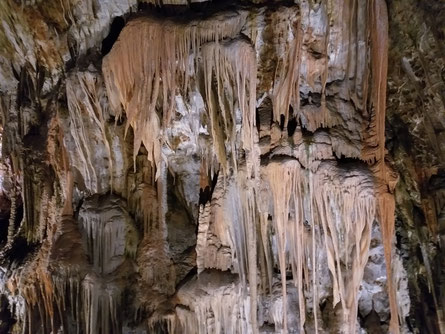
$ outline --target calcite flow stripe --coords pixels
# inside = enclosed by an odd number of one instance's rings
[[[385,2],[380,0],[375,0],[370,3],[371,40],[372,60],[371,70],[372,82],[371,88],[372,92],[371,100],[375,118],[373,122],[376,134],[373,145],[376,145],[376,151],[375,156],[376,164],[373,168],[375,172],[377,180],[376,192],[378,197],[378,206],[379,220],[382,227],[382,234],[385,251],[386,268],[388,279],[388,290],[391,312],[390,333],[399,333],[398,307],[397,303],[392,271],[392,249],[395,219],[394,215],[395,209],[395,201],[393,193],[397,179],[387,165],[385,159],[385,123],[386,101],[387,73],[388,59],[388,16]]]

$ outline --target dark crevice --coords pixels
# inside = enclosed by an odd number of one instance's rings
[[[315,133],[309,130],[301,124],[302,128],[301,126],[301,129],[303,137],[304,138],[306,139],[304,140],[310,140],[313,136],[314,134]],[[323,128],[318,128],[321,129]]]
[[[279,125],[282,132],[284,129],[285,121],[285,117],[282,113],[280,116],[280,123]]]
[[[0,333],[10,333],[12,332],[12,328],[13,326],[16,322],[11,314],[9,302],[6,296],[1,294],[0,299]]]
[[[277,154],[273,155],[273,151],[268,153],[261,156],[260,164],[263,166],[264,166],[270,163],[271,162],[279,162],[290,161],[290,160],[299,161],[295,157],[284,154]]]
[[[270,323],[266,321],[265,321],[261,327],[260,328],[261,331],[265,333],[274,332],[275,332],[275,325],[274,323]]]
[[[293,136],[298,125],[298,122],[296,118],[291,118],[288,122],[287,129],[288,135],[289,137]]]
[[[173,17],[177,18],[181,17],[186,20],[191,18],[196,15],[210,15],[214,13],[232,8],[234,9],[238,7],[234,0],[227,1],[221,0],[207,1],[195,3],[192,3],[188,0],[186,5],[177,5],[165,4],[161,6],[157,6],[149,3],[138,3],[138,12],[144,12],[151,13],[157,16],[169,17]]]
[[[191,19],[204,19],[212,15],[226,11],[234,11],[240,9],[263,8],[265,7],[271,9],[277,8],[281,6],[290,7],[298,6],[294,2],[286,0],[280,0],[276,2],[260,3],[256,3],[249,1],[219,0],[192,2],[191,0],[187,0],[187,4],[180,4],[176,5],[168,4],[163,4],[160,6],[149,3],[138,3],[138,16],[147,14],[165,18],[172,18],[185,22]]]
[[[259,109],[257,108],[255,113],[256,123],[257,132],[260,133],[260,129],[261,121],[260,116]]]
[[[310,92],[307,95],[300,92],[300,106],[302,107],[308,105],[315,105],[316,107],[320,107],[321,105],[321,95],[320,93]]]
[[[204,205],[211,200],[213,192],[216,186],[218,178],[219,172],[219,171],[213,175],[210,185],[205,187],[205,189],[200,188],[199,201],[199,205]]]
[[[187,274],[176,286],[176,291],[177,291],[185,284],[190,281],[195,277],[197,276],[197,268],[196,266],[192,268]]]
[[[364,164],[363,161],[358,158],[354,157],[347,157],[342,154],[339,158],[337,155],[334,155],[335,159],[338,163],[340,166],[340,164],[343,165],[349,164],[351,166],[360,166]]]
[[[272,102],[270,98],[266,97],[262,102],[260,106],[256,109],[256,123],[258,132],[260,132],[262,128],[267,129],[271,127],[273,122],[273,111]]]
[[[125,25],[125,20],[121,17],[115,17],[111,25],[109,33],[105,39],[102,42],[101,52],[103,56],[104,56],[110,52],[114,44],[117,40],[119,36],[120,32],[121,32]]]
[[[10,213],[10,209],[11,203],[9,199],[6,196],[0,195],[0,244],[2,245],[6,242],[7,238],[9,221]]]
[[[15,262],[19,264],[23,264],[26,258],[31,258],[38,248],[38,244],[33,244],[28,242],[24,236],[20,236],[14,240],[12,247],[5,251],[3,258],[8,260],[9,264]]]

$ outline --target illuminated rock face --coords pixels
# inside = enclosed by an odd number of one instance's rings
[[[418,330],[444,333],[441,282],[440,243],[443,237],[441,136],[425,122],[405,136],[418,144],[423,130],[429,134],[426,146],[435,148],[433,161],[423,161],[421,145],[412,147],[413,156],[397,138],[403,123],[413,122],[396,101],[411,102],[401,91],[412,84],[427,108],[444,111],[439,88],[444,80],[414,68],[417,51],[425,63],[444,53],[431,46],[442,30],[422,30],[421,48],[395,65],[403,45],[394,40],[409,32],[401,12],[416,12],[412,2],[393,1],[388,10],[384,0],[300,1],[289,3],[262,1],[225,4],[175,1],[99,1],[95,0],[23,1],[6,0],[0,4],[0,99],[2,147],[0,170],[1,269],[0,274],[0,331],[35,333],[357,333],[409,333]],[[389,109],[389,149],[385,152],[385,115]],[[414,15],[418,29],[430,7]],[[415,207],[425,216],[426,229],[413,213]],[[411,240],[412,235],[420,243],[420,261]],[[438,130],[444,117],[438,111],[435,116]],[[430,311],[418,311],[431,298]],[[428,194],[422,182],[427,182],[434,191]],[[417,164],[425,170],[414,177]],[[412,283],[424,278],[426,285]],[[390,85],[387,109],[387,80]],[[413,80],[404,84],[404,75]]]

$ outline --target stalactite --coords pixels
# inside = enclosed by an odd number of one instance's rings
[[[375,214],[375,208],[376,204],[373,185],[371,177],[366,178],[366,174],[360,178],[359,170],[352,170],[345,172],[338,171],[337,173],[329,167],[322,177],[315,179],[314,189],[324,189],[321,195],[315,195],[315,199],[323,226],[325,242],[330,260],[330,268],[332,275],[337,278],[334,281],[334,290],[338,290],[338,297],[342,304],[345,324],[347,327],[343,330],[350,333],[356,331],[356,325],[358,302],[357,296],[362,279],[365,266],[368,260],[368,254],[371,237],[371,229]],[[342,268],[343,263],[347,268]],[[334,293],[334,303],[336,297]]]
[[[33,328],[32,320],[36,310],[39,312],[39,319],[41,322],[41,326],[48,331],[54,330],[54,287],[48,267],[49,260],[48,262],[50,242],[46,240],[38,257],[34,259],[31,265],[21,272],[18,284],[18,288],[26,303],[25,315],[28,319],[26,326],[32,334]]]
[[[226,221],[222,219],[219,206],[222,203],[218,200],[213,199],[212,202],[200,207],[199,216],[197,242],[196,246],[197,258],[197,264],[198,274],[205,270],[207,268],[213,268],[225,271],[231,269],[233,262],[231,249],[232,249],[228,230],[221,226]]]
[[[272,257],[270,247],[271,249],[269,238],[269,226],[268,213],[265,209],[264,212],[259,212],[259,221],[260,229],[259,227],[260,232],[259,237],[261,239],[262,247],[264,253],[265,263],[265,274],[267,278],[267,285],[269,293],[272,291],[273,275],[273,268]]]
[[[249,295],[251,308],[248,316],[250,327],[255,334],[258,330],[257,318],[257,303],[258,297],[257,284],[257,218],[257,207],[254,186],[254,180],[248,180],[245,168],[239,170],[237,175],[226,180],[224,175],[220,174],[211,202],[200,208],[197,244],[196,248],[197,256],[198,273],[202,273],[207,268],[216,268],[222,270],[230,269],[240,274],[243,296]]]
[[[198,321],[197,317],[193,315],[191,311],[183,307],[177,306],[175,310],[176,315],[177,319],[176,324],[177,322],[177,328],[182,330],[182,332],[187,333],[191,333],[195,332],[198,327],[199,329]]]
[[[270,14],[273,25],[269,28],[274,37],[271,41],[271,46],[277,58],[277,62],[274,66],[271,95],[273,110],[273,121],[280,123],[282,114],[284,117],[284,127],[287,127],[289,119],[289,110],[291,105],[297,114],[300,108],[300,68],[303,37],[303,31],[301,25],[300,11],[295,8],[280,9]],[[258,36],[258,31],[252,30],[252,40],[257,42]]]
[[[114,271],[124,261],[125,255],[134,256],[136,252],[135,248],[138,242],[138,236],[132,220],[128,213],[122,208],[122,204],[118,198],[111,197],[106,199],[99,199],[87,201],[83,206],[79,214],[79,221],[86,238],[86,248],[90,256],[93,267],[97,273],[108,274]]]
[[[381,0],[375,0],[370,3],[369,14],[371,42],[371,94],[372,118],[370,131],[371,136],[368,142],[368,152],[365,151],[364,159],[370,161],[376,160],[376,164],[373,167],[377,180],[376,192],[378,197],[378,207],[379,219],[381,226],[385,255],[387,274],[387,283],[391,313],[390,328],[390,332],[394,334],[399,333],[399,328],[398,309],[392,271],[392,246],[395,228],[395,220],[394,216],[395,206],[395,202],[393,194],[391,194],[394,190],[397,180],[385,162],[385,123],[386,101],[387,74],[388,60],[388,17],[386,3]]]
[[[273,195],[274,210],[273,214],[278,242],[278,249],[279,265],[281,276],[283,307],[283,329],[284,333],[287,333],[287,311],[286,268],[286,260],[287,226],[289,210],[289,203],[293,190],[293,180],[294,172],[298,172],[298,169],[281,169],[279,164],[270,164],[268,167],[268,178],[270,181],[271,190]],[[299,290],[299,294],[303,293]]]
[[[240,268],[245,267],[241,270],[242,283],[246,285],[248,280],[250,303],[250,325],[253,333],[258,333],[257,310],[257,302],[258,296],[257,285],[258,287],[257,278],[258,273],[257,268],[257,232],[256,228],[257,222],[257,205],[256,194],[253,181],[247,179],[245,174],[240,170],[235,183],[237,187],[227,194],[230,203],[228,208],[237,213],[231,218],[233,232],[236,242],[237,255],[239,263],[243,264]],[[236,237],[241,235],[241,239]]]

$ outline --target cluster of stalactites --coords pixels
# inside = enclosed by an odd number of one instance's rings
[[[148,18],[142,18],[131,21],[121,33],[120,37],[109,54],[104,58],[103,70],[111,108],[119,115],[124,111],[127,119],[127,130],[130,125],[134,133],[134,156],[135,158],[142,143],[148,151],[148,158],[155,167],[160,167],[162,145],[164,141],[162,128],[169,124],[175,110],[175,97],[179,94],[187,95],[192,87],[191,76],[198,77],[198,61],[202,45],[208,42],[218,42],[225,38],[231,39],[238,35],[245,21],[245,13],[226,13],[206,20],[189,22],[185,24]],[[229,97],[238,101],[241,109],[248,107],[251,117],[245,116],[246,127],[254,122],[255,88],[256,71],[253,67],[255,63],[254,53],[240,45],[240,50],[234,50],[243,62],[235,62],[233,56],[222,47],[208,47],[207,52],[203,52],[206,72],[208,78],[215,72],[225,71],[228,76],[221,82],[233,85],[237,87],[236,96]],[[254,91],[249,95],[246,91],[246,86]],[[252,137],[248,131],[244,131],[245,136]],[[213,101],[206,101],[209,105],[214,105]],[[248,67],[241,69],[241,64]],[[227,67],[230,62],[231,68]],[[220,154],[219,158],[224,159]]]
[[[332,275],[333,287],[333,307],[340,303],[343,309],[342,332],[355,332],[358,306],[358,293],[367,261],[371,235],[371,228],[375,218],[376,202],[372,175],[364,165],[341,167],[331,162],[321,163],[316,170],[304,169],[296,159],[271,161],[262,172],[259,184],[247,178],[244,166],[240,167],[237,175],[227,179],[219,178],[212,201],[201,209],[197,251],[200,273],[206,268],[228,269],[239,274],[243,293],[249,298],[250,310],[247,319],[253,331],[257,328],[258,318],[256,312],[258,300],[257,277],[261,277],[261,287],[272,290],[274,259],[269,247],[276,242],[279,268],[281,274],[283,306],[282,319],[278,319],[284,331],[287,332],[287,268],[292,268],[293,282],[297,288],[300,323],[300,330],[304,332],[307,312],[313,314],[315,329],[318,330],[318,292],[321,275],[317,247],[321,244],[325,245],[329,269]],[[213,255],[215,262],[206,262],[202,257]],[[269,225],[268,216],[273,218],[273,230]],[[227,263],[228,255],[232,257],[231,265]],[[211,251],[215,245],[220,245],[216,251]],[[264,260],[263,265],[259,264],[261,256]],[[313,304],[312,311],[307,305]]]
[[[44,332],[55,332],[59,329],[66,329],[67,319],[73,319],[78,323],[79,329],[82,324],[82,317],[81,312],[84,308],[81,295],[80,279],[77,271],[73,270],[58,268],[59,272],[49,267],[47,255],[42,251],[33,262],[16,276],[12,276],[7,283],[8,289],[14,294],[18,292],[23,299],[23,304],[21,310],[15,310],[21,315],[17,318],[24,333],[34,333],[38,328],[42,328]]]
[[[188,23],[187,25],[144,18],[130,22],[111,52],[104,60],[103,69],[111,105],[117,114],[125,112],[128,126],[134,130],[134,157],[143,143],[148,152],[148,158],[157,169],[161,160],[161,148],[164,140],[162,128],[169,125],[175,108],[175,96],[181,93],[185,95],[192,87],[192,77],[200,78],[199,71],[203,70],[206,105],[208,109],[215,153],[223,167],[227,167],[227,146],[231,152],[232,164],[237,167],[235,140],[236,134],[236,109],[242,114],[242,145],[247,154],[247,180],[253,175],[258,175],[254,127],[255,123],[256,59],[250,44],[242,40],[221,41],[223,37],[234,38],[239,32],[245,18],[241,15],[232,15],[225,22],[214,18],[205,21]],[[325,165],[326,170],[314,172],[302,170],[297,162],[289,163],[272,163],[267,168],[267,177],[271,185],[274,207],[273,217],[277,234],[279,265],[282,277],[284,305],[286,310],[286,246],[291,248],[291,265],[299,295],[300,325],[303,330],[306,310],[303,290],[305,283],[313,285],[313,300],[317,300],[317,266],[315,254],[316,239],[324,238],[334,289],[334,304],[341,303],[344,316],[344,331],[355,332],[358,290],[367,260],[372,222],[375,216],[376,202],[372,183],[367,175],[364,181],[357,175],[344,175],[335,167]],[[261,241],[267,244],[266,211],[257,216],[255,200],[242,192],[232,199],[232,229],[241,277],[249,277],[250,287],[256,286],[256,252],[250,245],[256,245],[256,232],[252,228],[260,219]],[[289,53],[289,58],[273,89],[274,120],[278,121],[283,113],[287,122],[289,105],[298,105],[299,76],[301,36],[297,37]],[[383,136],[384,126],[383,93],[386,89],[382,83],[387,71],[381,54],[373,54],[373,99],[376,109],[371,130],[379,134],[368,138],[368,147],[378,147],[378,153],[372,153],[384,165]],[[328,69],[326,64],[326,70],[323,76],[321,112],[307,116],[311,129],[334,125],[325,104],[325,89]],[[379,199],[382,223],[385,227],[385,244],[392,237],[391,226],[393,208]],[[376,50],[384,46],[384,32],[378,30],[371,39]],[[361,159],[371,161],[365,148]],[[286,331],[286,311],[283,311],[283,326]],[[339,185],[332,175],[347,183]],[[288,218],[292,211],[294,216],[293,225]],[[317,325],[317,308],[312,311]],[[372,6],[381,6],[380,1],[373,1]],[[243,180],[237,187],[245,187],[247,182]],[[304,212],[304,201],[309,207],[308,213]],[[387,20],[378,9],[380,20]],[[310,232],[306,231],[305,222],[309,222]],[[251,188],[246,192],[251,195],[255,192]],[[341,263],[348,263],[343,269]],[[257,293],[251,289],[251,296]]]
[[[242,117],[242,126],[241,139],[242,147],[246,153],[247,176],[258,175],[258,151],[255,145],[256,135],[255,131],[256,93],[256,79],[257,69],[255,53],[251,44],[243,40],[238,39],[227,42],[219,43],[206,43],[201,50],[204,64],[205,86],[205,94],[208,110],[210,116],[212,133],[217,157],[225,170],[227,170],[226,155],[226,144],[231,147],[233,165],[237,170],[237,154],[238,150],[235,146],[236,132],[236,109],[240,110]],[[212,86],[216,80],[216,89]],[[218,121],[221,117],[223,126]]]
[[[267,166],[266,173],[273,195],[273,218],[277,235],[278,257],[282,283],[283,306],[286,310],[286,249],[289,249],[289,257],[295,283],[299,297],[300,321],[301,331],[304,327],[306,310],[303,289],[305,285],[312,285],[313,305],[318,305],[317,287],[319,274],[316,253],[317,240],[323,239],[328,256],[328,264],[333,280],[334,306],[341,301],[344,316],[343,330],[351,333],[355,331],[358,302],[357,297],[368,255],[372,224],[374,220],[376,201],[374,194],[372,177],[365,170],[357,169],[343,170],[331,164],[323,163],[316,173],[301,168],[298,161],[290,160],[289,161],[273,162]],[[316,331],[317,329],[317,306],[313,309]],[[283,311],[283,324],[285,329],[287,324],[286,311]]]

